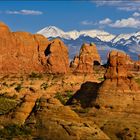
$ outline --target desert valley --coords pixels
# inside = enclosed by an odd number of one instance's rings
[[[93,42],[81,44],[80,50],[70,62],[68,47],[64,42],[57,38],[50,40],[40,34],[33,34],[26,32],[12,32],[8,26],[4,23],[0,21],[0,139],[25,140],[105,140],[140,140],[140,67],[140,60],[132,60],[130,56],[124,52],[115,50],[109,51],[106,57],[107,61],[103,66],[101,63],[101,58],[98,52],[96,44]]]

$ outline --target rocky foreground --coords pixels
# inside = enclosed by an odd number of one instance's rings
[[[114,51],[109,52],[107,65],[101,66],[101,60],[96,47],[95,43],[88,44],[84,43],[81,48],[79,54],[75,55],[74,59],[70,63],[69,60],[67,46],[59,39],[49,40],[43,36],[38,34],[33,35],[26,32],[11,32],[8,26],[1,22],[0,23],[0,139],[32,140],[30,139],[39,140],[107,140],[111,139],[116,140],[139,140],[140,138],[140,87],[140,61],[134,61],[126,54],[122,52]]]

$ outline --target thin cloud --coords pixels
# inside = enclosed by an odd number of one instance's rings
[[[80,23],[83,25],[94,25],[96,24],[92,21],[85,20]]]
[[[95,0],[96,1],[93,0],[93,3],[96,3],[97,6],[105,6],[103,5],[112,6],[117,6],[121,4],[123,2],[121,1],[117,0],[119,1],[114,0],[110,1],[111,0],[105,0],[101,1]]]
[[[6,14],[17,15],[42,15],[44,13],[42,11],[28,10],[27,10],[23,9],[25,10],[14,11],[8,10],[10,11],[6,11]]]
[[[115,0],[109,1],[111,0],[97,1],[98,0],[92,2],[97,4],[95,5],[98,6],[113,6],[117,8],[118,10],[129,11],[140,11],[140,1],[136,0]]]
[[[138,7],[134,7],[128,6],[126,7],[120,7],[116,8],[119,10],[126,11],[137,11],[138,10],[139,12],[139,8]]]
[[[118,20],[113,23],[109,25],[110,27],[119,28],[140,28],[140,20],[130,17],[130,18]]]
[[[133,17],[140,17],[140,13],[136,12],[133,14]]]
[[[100,21],[99,20],[99,24],[104,25],[112,23],[112,20],[108,18],[107,18],[105,19],[104,19]]]

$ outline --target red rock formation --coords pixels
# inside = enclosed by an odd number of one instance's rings
[[[128,55],[124,53],[115,51],[111,51],[109,54],[108,62],[107,66],[108,64],[108,68],[105,75],[105,79],[113,79],[126,78],[128,73],[127,72],[127,67]]]
[[[73,61],[71,63],[71,67],[75,68],[74,72],[85,73],[92,73],[93,71],[93,66],[96,65],[100,64],[100,57],[99,55],[95,44],[83,44],[80,50],[80,52],[79,56],[75,56]]]
[[[69,62],[68,53],[68,49],[62,41],[58,39],[55,39],[51,41],[47,48],[45,52],[47,61],[46,67],[49,73],[67,73],[69,68]]]
[[[41,35],[37,34],[33,35],[27,32],[11,32],[7,25],[3,24],[5,23],[0,22],[0,73],[6,74],[15,73],[20,73],[41,72],[45,72],[58,73],[56,72],[62,73],[66,73],[68,69],[68,51],[63,42],[59,40],[55,40],[50,42],[48,39]],[[50,48],[50,52],[49,57],[45,55]]]
[[[102,107],[106,108],[110,108],[109,107],[125,111],[133,111],[137,108],[137,104],[139,104],[140,106],[140,89],[137,83],[133,80],[132,75],[127,69],[127,60],[128,56],[124,53],[115,51],[111,51],[109,55],[108,62],[108,67],[105,76],[105,81],[104,81],[99,89],[98,94],[98,96],[96,100],[96,104],[98,104]]]

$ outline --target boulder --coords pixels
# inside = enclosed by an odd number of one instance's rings
[[[85,44],[87,43],[83,44],[80,50],[79,57],[78,55],[74,57],[74,60],[72,61],[70,66],[73,68],[74,68],[74,72],[83,73],[92,73],[93,71],[94,64],[95,65],[100,65],[100,57],[99,55],[95,44]]]

